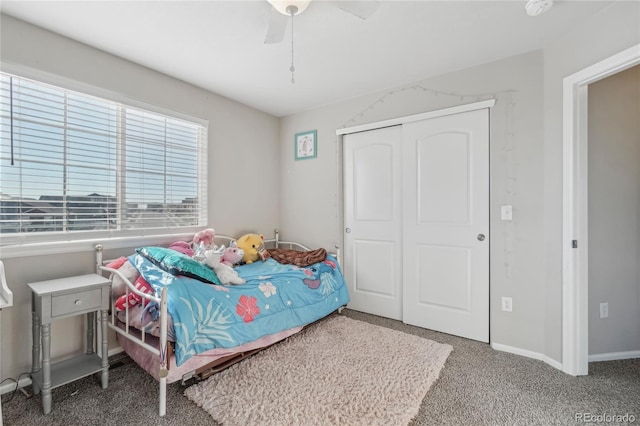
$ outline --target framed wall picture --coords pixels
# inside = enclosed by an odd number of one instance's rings
[[[311,131],[296,133],[294,139],[295,146],[295,160],[312,159],[317,157],[317,133],[316,129]]]

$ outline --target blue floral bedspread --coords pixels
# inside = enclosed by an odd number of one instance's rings
[[[182,276],[174,276],[158,267],[141,255],[135,254],[128,258],[146,281],[150,283],[159,295],[162,288],[168,287],[168,311],[173,320],[176,341],[175,348],[176,364],[180,365],[193,355],[212,349],[235,347],[267,335],[310,323],[323,317],[349,302],[348,290],[335,257],[329,255],[325,261],[304,268],[281,264],[270,258],[265,261],[240,266],[236,268],[240,276],[246,280],[246,284],[225,286],[207,284],[195,279]]]

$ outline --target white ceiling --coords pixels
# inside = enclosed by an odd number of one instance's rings
[[[528,17],[525,11],[526,0],[491,1],[382,1],[375,14],[366,20],[355,17],[322,0],[313,0],[307,10],[294,19],[296,83],[290,83],[291,44],[289,31],[281,44],[264,45],[270,7],[266,0],[238,1],[21,1],[2,0],[0,4],[2,12],[167,74],[277,116],[283,116],[365,94],[396,87],[434,76],[541,48],[547,42],[571,30],[573,26],[606,7],[614,1],[557,1],[550,11],[538,17]]]

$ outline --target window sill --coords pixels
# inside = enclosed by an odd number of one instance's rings
[[[132,236],[112,238],[105,238],[101,239],[97,238],[72,241],[56,241],[24,244],[0,247],[0,259],[15,258],[56,254],[73,253],[89,251],[95,250],[95,244],[101,244],[105,250],[124,248],[136,246],[155,245],[165,245],[178,240],[191,240],[194,234],[192,233],[169,234],[148,236]]]

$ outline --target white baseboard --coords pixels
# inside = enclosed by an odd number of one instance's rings
[[[498,343],[492,343],[490,344],[493,349],[518,355],[542,361],[557,369],[562,371],[563,367],[561,362],[555,360],[546,355],[528,350],[510,346]]]
[[[640,358],[640,349],[635,351],[615,352],[608,353],[594,354],[588,356],[588,361],[591,362],[607,361]]]
[[[16,388],[16,382],[7,381],[0,386],[0,395],[7,393],[13,392]],[[30,377],[25,375],[20,380],[18,384],[18,388],[22,388],[31,385],[32,381]],[[114,348],[109,349],[108,354],[109,357],[120,353],[124,351],[122,347],[119,346]]]
[[[112,348],[108,350],[108,357],[124,352],[124,350],[121,346],[117,346],[119,347]]]
[[[16,383],[11,381],[7,381],[0,386],[0,395],[12,392],[16,390]],[[18,388],[22,388],[31,385],[32,381],[30,376],[23,376],[19,381]]]

